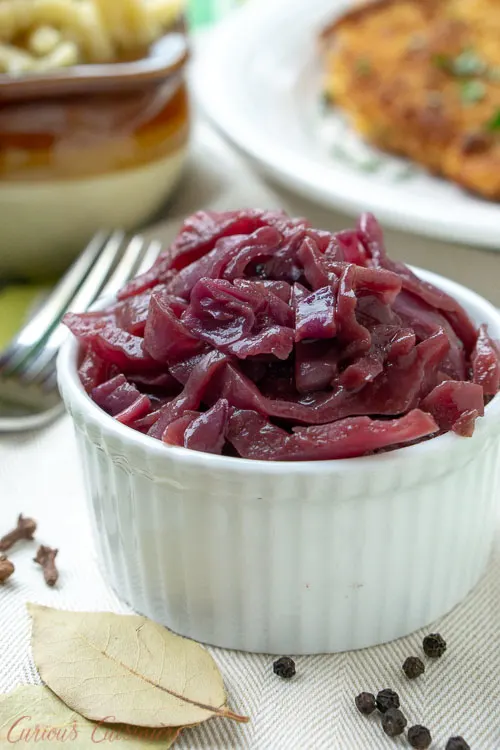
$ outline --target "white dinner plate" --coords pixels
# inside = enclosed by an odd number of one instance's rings
[[[473,196],[448,181],[435,177],[402,159],[386,155],[363,144],[338,113],[325,115],[321,106],[321,68],[318,54],[317,37],[321,27],[351,4],[349,0],[250,0],[246,6],[232,14],[203,41],[192,78],[196,98],[207,115],[231,141],[275,179],[304,196],[354,215],[370,210],[386,225],[443,239],[500,249],[500,205]]]

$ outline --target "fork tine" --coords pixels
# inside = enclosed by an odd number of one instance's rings
[[[57,375],[55,367],[50,371],[47,377],[42,386],[44,391],[50,392],[58,389],[57,380]]]
[[[147,247],[140,265],[137,272],[137,275],[140,275],[144,273],[149,270],[157,259],[160,252],[162,248],[162,243],[157,240],[152,240]]]
[[[116,231],[110,237],[103,247],[101,252],[86,278],[72,299],[68,302],[67,309],[76,312],[84,311],[97,299],[119,256],[125,236],[123,232]],[[64,326],[58,325],[51,333],[41,349],[33,351],[33,355],[24,360],[18,371],[25,383],[35,381],[46,367],[53,362],[58,351],[68,332]]]
[[[118,292],[127,281],[135,275],[141,263],[145,248],[145,242],[143,236],[137,235],[132,237],[113,273],[101,292],[101,297],[115,297]]]
[[[75,297],[68,305],[68,309],[78,311],[87,309],[99,296],[114,295],[128,279],[132,277],[140,264],[144,251],[144,240],[140,236],[133,237],[125,248],[124,252],[115,265],[116,260],[122,247],[124,236],[122,232],[115,232],[109,241],[88,277]],[[55,368],[57,353],[67,334],[66,329],[60,324],[53,332],[42,349],[35,353],[34,359],[22,373],[22,378],[25,383],[34,382],[46,384],[49,380]],[[114,268],[109,275],[109,268]]]
[[[55,325],[92,267],[96,258],[100,252],[107,234],[102,232],[94,237],[84,251],[74,263],[53,290],[38,313],[31,320],[15,337],[7,348],[5,352],[0,355],[0,369],[4,375],[11,375],[25,359],[33,348],[39,345]]]

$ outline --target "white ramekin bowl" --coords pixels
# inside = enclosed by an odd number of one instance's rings
[[[432,622],[460,602],[481,577],[490,554],[499,488],[500,395],[491,400],[471,440],[450,433],[417,445],[375,456],[335,461],[286,463],[253,461],[211,455],[168,446],[117,423],[90,400],[78,380],[76,365],[78,346],[73,339],[64,346],[59,359],[59,380],[63,398],[73,419],[85,473],[88,501],[100,558],[109,581],[120,596],[136,610],[186,636],[217,646],[260,652],[298,654],[343,651],[376,645],[405,635]],[[457,298],[477,323],[488,322],[492,336],[500,338],[500,313],[481,297],[457,284],[427,272],[418,273]]]

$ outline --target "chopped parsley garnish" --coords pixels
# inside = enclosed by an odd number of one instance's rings
[[[329,91],[323,91],[320,98],[320,108],[322,112],[327,112],[329,108],[334,105],[334,101],[333,96]]]
[[[361,76],[365,76],[370,74],[372,70],[371,62],[368,58],[362,57],[357,60],[355,68],[357,75]]]
[[[457,56],[455,58],[443,53],[438,53],[433,56],[433,62],[435,66],[443,70],[453,76],[460,78],[466,78],[474,76],[482,76],[488,72],[488,65],[471,49],[466,49]]]
[[[447,55],[441,53],[433,54],[432,60],[434,65],[442,70],[449,72],[452,72],[452,59]]]
[[[416,176],[418,173],[417,169],[413,165],[409,164],[403,166],[399,172],[395,176],[395,180],[398,182],[406,181]]]
[[[452,70],[455,75],[459,77],[464,77],[481,75],[485,73],[487,69],[487,66],[485,62],[479,58],[472,49],[465,50],[452,61]]]
[[[359,168],[363,171],[367,173],[375,173],[379,171],[382,167],[384,163],[383,160],[376,157],[371,158],[358,163]]]
[[[384,164],[384,160],[376,156],[359,156],[348,153],[341,145],[335,144],[332,149],[332,156],[338,161],[342,162],[347,165],[353,166],[359,170],[368,173],[374,173],[379,171]]]
[[[488,122],[486,126],[487,130],[492,131],[500,131],[500,109],[497,109],[497,110],[493,116]]]
[[[467,105],[472,105],[482,100],[486,94],[486,89],[485,84],[481,81],[473,80],[462,81],[460,88],[462,102]]]

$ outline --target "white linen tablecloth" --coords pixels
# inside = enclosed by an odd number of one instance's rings
[[[383,734],[377,716],[361,717],[354,706],[353,697],[362,690],[375,691],[390,686],[399,692],[409,724],[422,723],[431,729],[436,750],[444,748],[449,735],[463,734],[473,750],[500,750],[500,532],[491,561],[483,580],[461,605],[433,626],[449,642],[445,657],[427,665],[426,673],[414,682],[407,681],[400,668],[406,656],[421,653],[422,632],[377,648],[350,653],[297,658],[297,676],[291,681],[280,680],[272,672],[273,657],[210,649],[223,674],[231,708],[252,718],[247,726],[216,719],[184,732],[176,745],[180,749],[254,748],[258,750],[363,750],[410,747],[405,738],[391,739]],[[39,522],[38,542],[59,548],[60,583],[53,591],[44,585],[39,567],[32,562],[36,547],[35,541],[12,551],[16,572],[8,584],[0,588],[0,692],[8,692],[20,684],[39,682],[29,646],[30,625],[25,606],[28,601],[74,610],[108,610],[125,613],[130,611],[109,588],[99,569],[86,515],[82,478],[71,423],[67,416],[42,432],[25,435],[0,436],[0,534],[11,528],[19,512],[35,517]],[[349,220],[268,185],[206,126],[197,128],[190,167],[168,215],[178,217],[200,207],[283,206],[290,211],[307,215],[319,226],[334,228],[349,226]],[[500,255],[451,246],[388,231],[388,244],[394,255],[464,281],[499,303],[500,291],[495,289],[500,267]],[[178,219],[152,227],[148,234],[169,239],[179,223]]]

